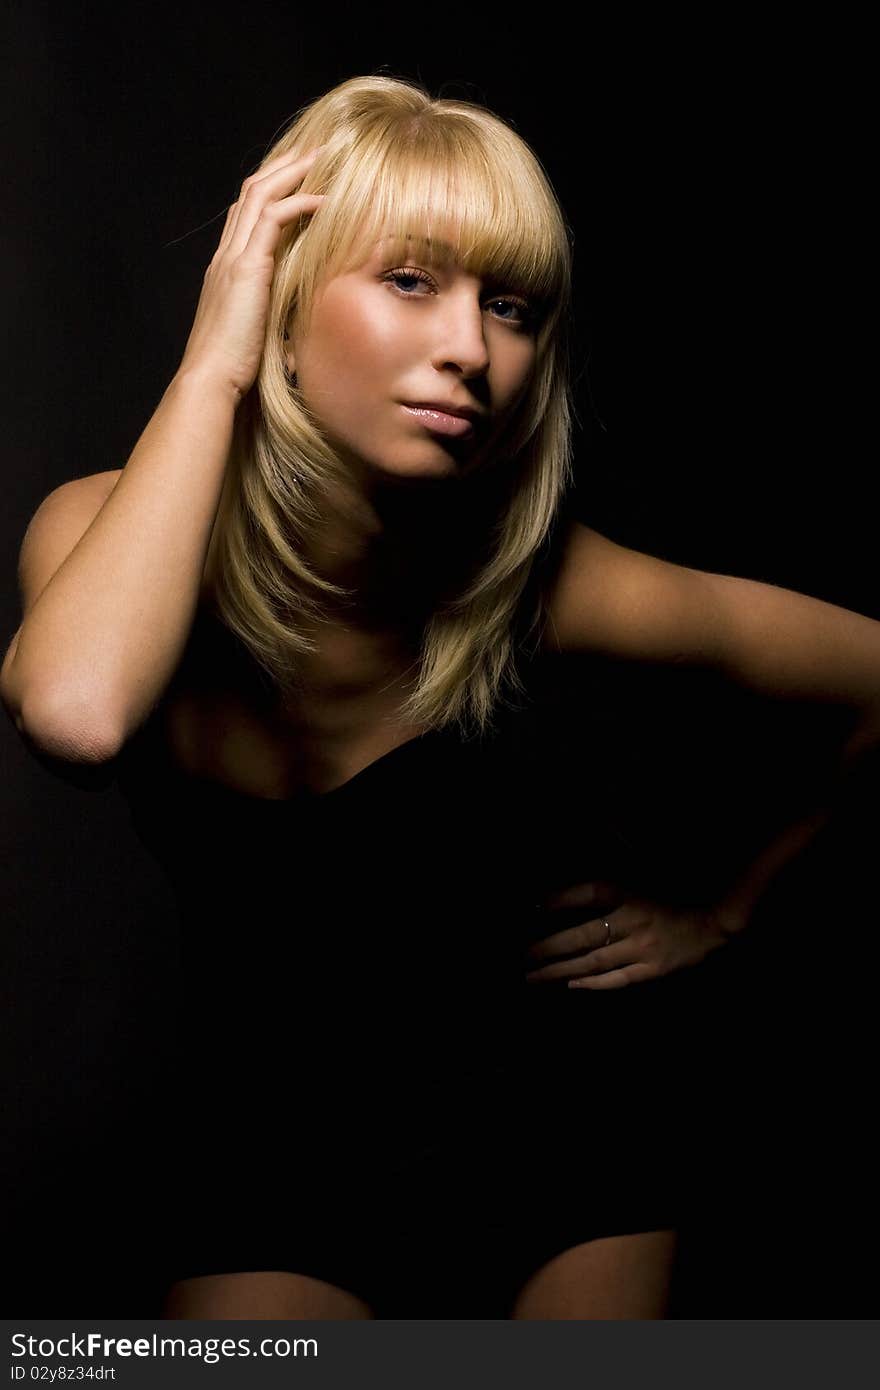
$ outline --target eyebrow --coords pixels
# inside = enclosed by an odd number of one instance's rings
[[[455,248],[447,241],[420,234],[405,234],[404,239],[420,246],[424,246],[434,250],[441,250],[451,255],[455,253]],[[392,233],[378,239],[377,246],[387,241],[400,241],[400,235]]]

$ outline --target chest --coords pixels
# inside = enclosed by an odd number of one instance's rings
[[[217,781],[249,795],[282,800],[304,787],[320,794],[335,790],[399,746],[427,731],[428,726],[405,717],[402,706],[414,687],[419,658],[418,643],[393,631],[365,631],[334,622],[310,631],[316,650],[300,662],[297,694],[282,700],[242,644],[214,616],[206,586],[183,661],[162,702],[161,728],[170,758],[184,771]],[[559,597],[558,566],[564,545],[544,581],[544,600],[548,617],[541,640],[542,652],[558,652]]]
[[[370,764],[428,728],[404,718],[401,709],[415,673],[414,657],[396,638],[330,627],[315,634],[316,652],[302,660],[298,692],[282,701],[237,640],[205,613],[198,616],[183,661],[161,705],[160,732],[172,762],[186,773],[216,781],[249,795],[281,800],[305,786],[320,794],[336,789]]]

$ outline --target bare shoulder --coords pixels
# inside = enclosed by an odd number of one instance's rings
[[[50,580],[87,530],[114,488],[121,469],[70,480],[53,489],[40,503],[27,526],[21,543],[18,561],[18,580],[23,621]],[[7,649],[0,672],[1,682],[14,657],[21,628],[20,624]]]
[[[19,558],[19,580],[24,616],[37,599],[45,586],[87,530],[114,488],[122,470],[113,470],[70,480],[58,486],[43,499],[30,520],[22,541]]]
[[[4,683],[14,658],[23,622],[45,587],[87,530],[114,488],[122,470],[114,470],[67,481],[51,491],[37,507],[25,531],[20,548],[18,562],[18,579],[23,617],[6,650],[0,669],[0,691],[5,689]]]
[[[712,664],[715,658],[720,614],[713,576],[627,547],[573,518],[561,538],[561,553],[549,596],[545,643],[551,650],[590,653],[624,659],[655,661],[680,661]]]
[[[56,491],[70,490],[70,495],[79,494],[83,499],[92,498],[99,501],[99,506],[103,503],[115,487],[124,470],[120,469],[115,469],[84,476],[70,481],[61,485]]]

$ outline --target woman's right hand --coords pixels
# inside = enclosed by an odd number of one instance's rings
[[[291,193],[302,181],[323,146],[319,146],[294,160],[289,154],[279,156],[243,182],[239,199],[229,208],[220,243],[206,271],[194,322],[177,374],[196,370],[216,378],[240,400],[256,379],[264,347],[271,286],[276,267],[274,257],[282,229],[302,213],[312,213],[320,207],[324,195]]]

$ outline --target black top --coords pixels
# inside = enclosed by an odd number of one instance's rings
[[[634,1022],[653,1028],[650,991],[593,992],[525,982],[524,945],[585,916],[542,917],[533,906],[544,891],[570,881],[618,874],[621,848],[602,820],[602,794],[565,796],[565,768],[549,765],[539,705],[500,714],[493,736],[465,741],[453,730],[432,731],[399,746],[329,793],[302,790],[282,801],[249,796],[173,766],[153,716],[122,753],[118,780],[139,836],[171,878],[180,917],[183,1001],[178,1099],[182,1108],[168,1125],[168,1168],[187,1205],[175,1223],[177,1275],[261,1268],[296,1269],[367,1291],[377,1267],[351,1264],[375,1239],[347,1235],[381,1203],[384,1234],[413,1220],[424,1236],[429,1207],[440,1231],[452,1218],[475,1230],[476,1212],[492,1209],[490,1249],[508,1221],[514,1269],[593,1235],[671,1225],[672,1192],[658,1153],[657,1046],[637,1048]],[[525,1244],[523,1193],[536,1180],[548,1191]]]
[[[541,893],[567,878],[613,873],[611,835],[595,825],[596,809],[583,802],[574,809],[560,799],[558,770],[543,765],[533,717],[528,712],[503,715],[492,736],[464,741],[453,729],[432,730],[391,750],[337,788],[322,794],[304,788],[281,800],[252,796],[173,766],[155,715],[123,751],[118,779],[139,837],[168,872],[179,909],[189,1013],[235,1046],[278,1023],[305,1054],[320,1040],[357,1038],[358,1056],[379,1059],[387,1048],[399,1057],[401,1036],[407,1037],[405,1062],[418,1072],[431,1065],[468,1065],[479,1056],[512,1063],[516,1049],[530,1044],[515,1020],[541,1003],[524,980],[523,947],[549,929],[533,908]],[[554,987],[555,1007],[578,1003]],[[576,860],[581,873],[565,873]]]

